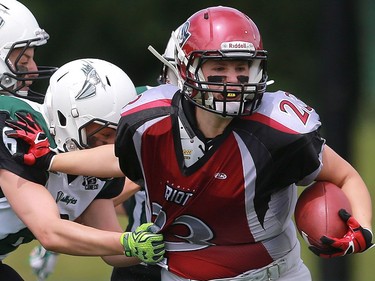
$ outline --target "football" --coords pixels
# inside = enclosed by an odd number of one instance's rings
[[[351,206],[346,196],[338,186],[329,182],[322,181],[318,181],[306,188],[298,198],[295,210],[295,220],[297,228],[299,232],[308,245],[312,245],[321,249],[327,248],[328,246],[321,243],[320,239],[323,235],[338,238],[340,238],[344,236],[348,230],[346,223],[341,219],[338,213],[340,209],[344,209],[351,213]]]

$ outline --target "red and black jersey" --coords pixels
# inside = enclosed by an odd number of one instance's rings
[[[319,135],[320,121],[314,110],[292,95],[281,91],[265,94],[261,104],[255,113],[248,117],[234,118],[221,135],[213,139],[203,139],[186,114],[187,108],[183,106],[183,97],[176,86],[163,85],[145,92],[135,101],[125,107],[120,121],[116,142],[116,154],[119,158],[121,169],[133,181],[144,180],[151,220],[160,227],[166,241],[167,251],[165,264],[170,271],[185,278],[203,280],[233,277],[252,269],[260,268],[285,255],[298,243],[291,218],[297,197],[296,184],[306,185],[313,181],[321,169],[321,157],[324,141]]]

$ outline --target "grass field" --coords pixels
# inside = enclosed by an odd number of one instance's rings
[[[105,264],[100,258],[88,257],[76,257],[61,255],[60,254],[56,270],[48,279],[50,281],[105,281],[110,279],[111,267]],[[375,120],[370,117],[363,121],[354,134],[355,138],[355,155],[357,156],[353,164],[359,170],[366,182],[369,188],[373,198],[375,198],[375,174],[374,172],[375,162],[374,158],[375,154]],[[375,250],[370,251],[350,257],[352,276],[352,281],[365,281],[374,280],[375,270],[373,263],[375,259]],[[32,281],[37,280],[32,274],[28,264],[28,255],[31,249],[37,243],[35,242],[22,246],[4,261],[11,265],[28,281]],[[313,255],[307,248],[303,241],[302,243],[302,257],[306,264],[310,269],[312,273],[314,281],[322,281],[320,277],[318,264],[319,258]],[[126,220],[122,219],[121,223],[125,226]]]

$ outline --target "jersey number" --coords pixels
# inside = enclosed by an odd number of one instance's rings
[[[282,100],[280,103],[280,109],[281,111],[289,114],[291,110],[301,121],[305,126],[310,116],[310,111],[311,113],[312,108],[308,106],[293,96],[294,95],[287,94],[288,96],[294,100],[294,103],[290,100]]]
[[[209,242],[214,236],[212,230],[204,222],[197,218],[189,215],[183,215],[176,218],[172,224],[173,225],[183,225],[188,229],[188,233],[183,236],[175,234],[175,238],[176,237],[185,241],[183,242],[173,242],[165,241],[170,251],[188,251],[201,249],[214,244]],[[167,216],[159,204],[153,202],[153,215],[157,216],[155,223],[161,229],[165,224],[167,220]]]

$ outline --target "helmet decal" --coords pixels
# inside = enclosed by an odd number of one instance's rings
[[[79,100],[89,98],[95,95],[96,95],[96,85],[101,84],[101,85],[105,91],[105,85],[104,85],[96,71],[92,65],[88,63],[85,63],[81,69],[84,73],[86,77],[85,81],[82,87],[82,88],[75,97],[76,100]]]
[[[225,51],[242,50],[246,51],[255,52],[255,48],[253,44],[250,42],[237,41],[234,41],[230,42],[222,42],[221,45],[221,50]]]
[[[182,47],[190,37],[191,35],[190,31],[189,33],[190,22],[188,21],[182,25],[178,34],[177,38],[179,42],[179,45]]]

